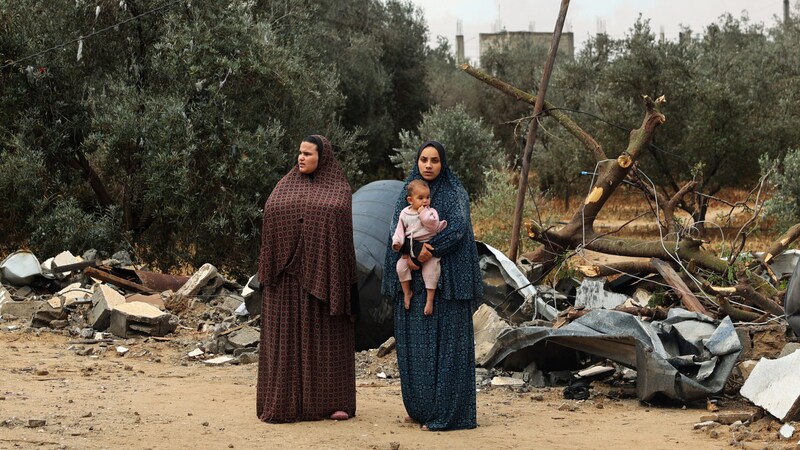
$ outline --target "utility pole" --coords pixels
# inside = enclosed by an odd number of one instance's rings
[[[536,98],[531,122],[529,128],[524,152],[522,160],[522,165],[517,195],[514,219],[509,254],[509,258],[516,264],[519,243],[523,209],[530,165],[530,160],[533,148],[536,141],[539,120],[542,113],[546,91],[552,71],[570,0],[562,0],[561,6],[543,72]]]

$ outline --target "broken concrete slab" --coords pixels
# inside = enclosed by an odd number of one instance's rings
[[[125,299],[120,293],[105,284],[100,284],[95,287],[92,297],[92,308],[89,313],[89,326],[96,330],[104,330],[108,328],[110,324],[111,313],[114,308],[125,303]]]
[[[575,301],[575,308],[596,309],[606,309],[610,310],[624,303],[629,298],[625,295],[611,292],[605,290],[605,278],[585,278],[577,290]]]
[[[518,378],[510,377],[496,376],[492,378],[491,383],[492,386],[522,386],[525,384],[524,380]]]
[[[137,302],[119,304],[111,311],[110,328],[110,332],[115,335],[124,338],[136,334],[144,334],[152,336],[164,336],[177,328],[178,322],[178,317],[161,311],[156,307],[146,303]]]
[[[224,282],[219,275],[217,270],[213,265],[206,263],[197,270],[176,293],[186,296],[194,296],[200,293],[200,291],[208,287],[213,286],[220,287]]]
[[[24,301],[8,301],[0,304],[0,315],[11,315],[20,318],[31,318],[37,310],[39,310],[47,302],[40,300],[26,300]]]
[[[239,296],[235,294],[227,294],[222,300],[218,307],[227,312],[233,314],[244,302],[244,298]]]
[[[31,321],[31,327],[36,328],[46,327],[53,328],[65,328],[68,324],[68,310],[60,306],[53,307],[47,302],[43,302],[41,306],[34,312]]]
[[[156,307],[163,312],[165,309],[165,305],[162,299],[160,294],[144,294],[136,293],[125,297],[125,303],[139,302],[146,303]]]
[[[49,278],[63,279],[69,275],[70,275],[71,271],[62,272],[56,269],[60,267],[70,266],[82,262],[69,251],[64,251],[53,257],[49,258],[41,264],[42,273]]]
[[[58,291],[55,295],[64,298],[66,304],[70,304],[74,302],[81,302],[90,301],[94,292],[90,289],[82,288],[80,283],[73,283]]]
[[[210,365],[221,365],[229,363],[236,360],[236,358],[229,356],[221,356],[219,357],[203,361],[205,364]]]
[[[257,346],[260,340],[260,332],[258,329],[248,326],[227,335],[228,342],[234,349],[241,348],[253,347]]]
[[[759,361],[745,382],[740,390],[740,394],[755,404],[763,408],[781,421],[793,420],[800,410],[800,379],[797,375],[800,371],[800,352],[795,352],[785,357],[774,360],[763,358]]]
[[[476,365],[483,367],[492,355],[491,351],[493,348],[498,336],[513,328],[508,324],[502,320],[495,310],[489,306],[483,303],[473,315],[473,324],[475,347],[475,355]]]

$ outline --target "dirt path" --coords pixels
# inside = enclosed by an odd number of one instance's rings
[[[560,388],[516,392],[508,388],[481,389],[478,394],[478,429],[450,432],[423,432],[413,425],[401,423],[404,413],[398,381],[378,378],[374,371],[357,379],[358,417],[344,422],[325,421],[272,426],[258,421],[254,412],[256,364],[213,367],[185,358],[187,341],[147,342],[141,339],[114,342],[130,349],[126,356],[118,356],[112,346],[100,355],[79,356],[75,351],[84,346],[70,344],[67,336],[44,331],[38,337],[29,330],[0,332],[0,448],[48,448],[91,449],[122,448],[150,449],[297,448],[417,449],[474,448],[510,449],[515,448],[626,448],[669,449],[673,448],[716,449],[729,446],[732,434],[725,425],[716,432],[693,430],[693,426],[706,411],[702,408],[670,408],[645,406],[634,399],[614,400],[597,393],[587,401],[562,400]],[[30,418],[47,420],[42,427],[28,427]],[[387,362],[373,358],[374,368]]]

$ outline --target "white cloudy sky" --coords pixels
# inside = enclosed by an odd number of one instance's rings
[[[656,34],[663,31],[667,39],[676,39],[682,25],[688,26],[697,33],[728,11],[738,18],[745,10],[751,21],[771,25],[775,24],[775,16],[783,17],[783,0],[570,0],[564,31],[573,31],[577,47],[591,35],[597,33],[599,23],[611,37],[623,37],[633,24],[640,13],[651,20],[651,27]],[[465,43],[465,50],[467,58],[476,58],[478,53],[478,33],[498,31],[497,24],[509,31],[553,31],[561,2],[557,0],[411,0],[423,9],[428,24],[432,43],[437,35],[445,36],[454,48],[457,20],[461,20]],[[793,6],[797,0],[790,0]]]

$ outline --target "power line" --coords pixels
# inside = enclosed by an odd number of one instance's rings
[[[161,6],[153,9],[114,24],[99,30],[93,32],[89,34],[49,48],[36,53],[5,64],[0,66],[0,70],[19,64],[19,63],[36,57],[51,51],[59,49],[71,44],[84,40],[103,33],[111,29],[140,18],[169,8],[179,3],[184,0],[176,0]]]

